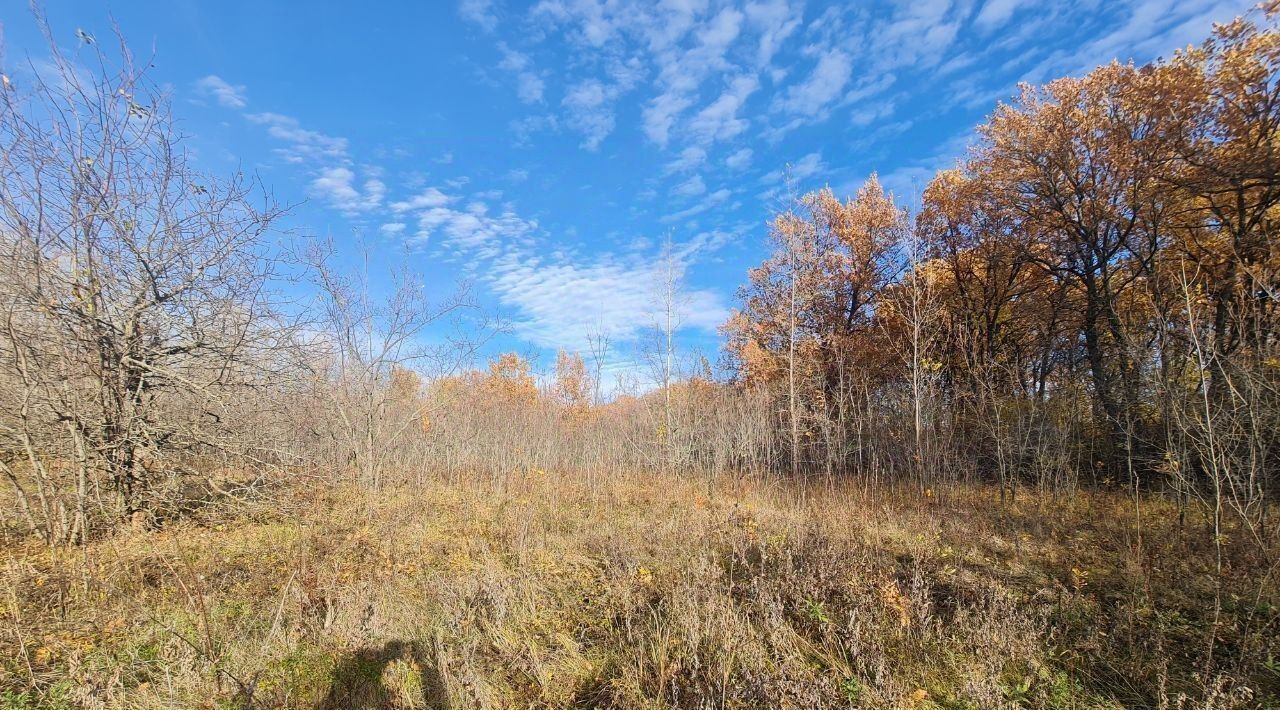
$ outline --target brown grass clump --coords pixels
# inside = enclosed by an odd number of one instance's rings
[[[261,513],[126,533],[76,549],[22,546],[4,551],[0,622],[0,707],[795,707],[1254,707],[1275,702],[1280,690],[1276,621],[1280,595],[1260,552],[1229,541],[1220,578],[1204,530],[1162,509],[1146,518],[1138,541],[1132,501],[1102,493],[998,505],[998,492],[979,488],[942,489],[930,498],[841,488],[806,495],[740,482],[719,484],[647,477],[586,484],[554,473],[536,472],[494,485],[436,483],[375,493],[355,488],[295,488]]]

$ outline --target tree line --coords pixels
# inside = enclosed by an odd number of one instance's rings
[[[397,274],[390,294],[379,298],[361,275],[338,266],[329,242],[277,243],[282,207],[250,176],[212,177],[193,168],[162,92],[123,46],[109,52],[91,37],[69,58],[51,41],[52,62],[21,87],[6,73],[0,94],[0,473],[13,497],[5,524],[55,543],[76,542],[127,519],[142,525],[302,476],[380,487],[438,475],[492,477],[554,469],[598,476],[653,471],[786,478],[808,485],[843,480],[917,485],[923,495],[950,481],[989,481],[1006,497],[1029,485],[1065,492],[1083,483],[1167,492],[1264,536],[1279,477],[1275,433],[1280,427],[1276,222],[1280,197],[1280,40],[1273,6],[1214,29],[1208,41],[1147,65],[1115,64],[1022,91],[977,129],[977,143],[955,168],[939,172],[907,206],[873,177],[847,200],[827,189],[796,196],[768,222],[772,251],[741,288],[741,308],[724,327],[726,376],[676,353],[680,267],[671,259],[657,292],[652,388],[613,398],[601,396],[602,367],[611,345],[601,337],[587,354],[560,353],[552,376],[538,381],[528,361],[513,353],[476,365],[498,325],[483,318],[466,288],[434,301],[414,273]],[[305,284],[308,299],[286,298],[280,283]],[[453,337],[424,339],[450,322],[458,326]]]
[[[958,165],[933,176],[910,211],[872,177],[853,198],[842,201],[829,189],[799,196],[770,223],[773,252],[742,288],[743,308],[725,328],[740,383],[775,388],[796,471],[817,466],[863,470],[880,421],[896,420],[888,439],[905,452],[878,465],[927,485],[930,479],[978,476],[997,480],[1010,492],[1022,483],[1120,482],[1203,498],[1261,523],[1277,482],[1279,249],[1276,230],[1280,195],[1280,44],[1270,8],[1215,28],[1207,42],[1146,65],[1111,63],[1082,76],[1025,87],[976,130],[976,143]]]

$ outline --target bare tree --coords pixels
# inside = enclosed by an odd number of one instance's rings
[[[900,247],[907,266],[905,274],[892,293],[889,303],[901,329],[896,341],[906,367],[911,411],[911,428],[913,444],[912,465],[914,476],[922,491],[927,487],[929,477],[937,466],[931,450],[937,442],[938,432],[932,430],[934,381],[941,366],[940,362],[932,357],[934,321],[936,317],[933,293],[928,284],[925,246],[918,233],[904,214],[900,226]]]
[[[73,57],[62,53],[42,19],[52,60],[23,72],[25,87],[9,79],[0,91],[0,381],[0,465],[38,534],[50,541],[86,538],[90,492],[102,478],[117,495],[118,507],[99,502],[103,511],[135,517],[149,510],[158,478],[186,471],[195,451],[228,445],[227,393],[263,382],[259,368],[280,344],[269,287],[274,263],[265,240],[281,209],[243,175],[220,178],[200,173],[192,166],[168,111],[168,98],[148,81],[121,39],[113,52],[84,41]],[[40,500],[38,520],[29,501],[28,485]]]
[[[420,381],[412,369],[431,375],[449,375],[470,360],[479,344],[473,337],[441,337],[428,344],[426,331],[473,306],[466,286],[437,303],[427,299],[422,281],[408,270],[395,273],[387,296],[380,299],[373,296],[367,273],[367,251],[364,269],[352,276],[336,267],[333,241],[312,242],[302,256],[318,295],[317,336],[307,345],[319,356],[315,366],[327,417],[321,425],[327,439],[336,445],[341,463],[353,466],[361,483],[376,488],[381,486],[386,464],[398,440],[426,414],[427,402],[416,397]],[[418,401],[414,407],[396,407],[409,400]]]
[[[685,264],[669,233],[665,236],[654,271],[654,290],[653,294],[654,322],[652,331],[655,336],[655,341],[647,354],[662,396],[662,420],[661,425],[664,466],[672,466],[675,422],[673,398],[673,386],[677,380],[676,335],[681,326],[687,301],[684,291]]]
[[[591,358],[593,373],[592,379],[593,391],[592,403],[596,405],[602,404],[601,389],[603,370],[609,356],[610,349],[612,344],[611,339],[607,331],[598,328],[590,330],[587,334],[588,350]]]

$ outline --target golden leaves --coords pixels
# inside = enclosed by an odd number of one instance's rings
[[[581,356],[560,350],[557,355],[553,392],[559,402],[570,409],[570,414],[579,414],[593,403],[593,384]]]
[[[910,607],[910,601],[901,591],[896,581],[888,579],[879,589],[879,595],[882,603],[897,617],[900,627],[907,628],[911,624]]]
[[[846,357],[855,340],[861,348],[869,347],[876,336],[871,324],[873,301],[890,279],[889,254],[910,226],[905,212],[872,175],[853,198],[841,201],[829,187],[798,197],[791,208],[776,215],[769,228],[775,251],[761,266],[749,272],[749,283],[742,291],[745,306],[723,328],[730,339],[728,347],[745,381],[754,383],[772,381],[800,373],[799,379],[811,381],[838,368],[837,358]]]

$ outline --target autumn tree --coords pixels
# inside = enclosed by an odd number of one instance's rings
[[[1277,247],[1276,221],[1280,208],[1280,34],[1276,32],[1274,3],[1265,13],[1218,26],[1207,42],[1182,52],[1153,71],[1144,96],[1161,101],[1170,127],[1161,138],[1172,160],[1164,179],[1182,200],[1173,248],[1159,275],[1177,325],[1168,349],[1177,359],[1165,380],[1163,408],[1170,425],[1167,470],[1194,496],[1206,489],[1217,520],[1225,506],[1235,509],[1245,521],[1263,522],[1268,491],[1274,491],[1278,458],[1273,434],[1280,422],[1276,359],[1279,334],[1280,251]]]
[[[1036,244],[1013,211],[994,195],[989,182],[982,173],[959,168],[940,172],[926,188],[917,225],[936,265],[932,283],[947,322],[948,344],[941,356],[948,360],[948,367],[962,393],[974,397],[986,379],[1004,391],[1010,388],[1043,397],[1054,361],[1051,355],[1058,325],[1066,316],[1052,296],[1059,292],[1035,257]]]
[[[840,201],[829,188],[799,197],[793,207],[775,216],[769,227],[774,251],[761,266],[748,272],[749,282],[740,292],[744,308],[726,325],[730,352],[746,382],[776,382],[787,389],[787,418],[794,452],[800,449],[802,436],[810,433],[805,421],[811,408],[825,417],[841,407],[855,371],[871,372],[869,365],[884,354],[875,347],[876,338],[872,322],[876,301],[898,267],[893,254],[908,226],[906,215],[873,175],[852,199]]]
[[[559,404],[564,407],[573,415],[579,415],[593,404],[595,387],[592,377],[588,374],[586,365],[580,355],[560,350],[557,354],[553,387],[553,393]]]
[[[802,196],[769,223],[773,251],[741,291],[743,307],[725,326],[730,360],[742,384],[771,388],[792,458],[819,436],[830,460],[843,461],[842,445],[895,467],[893,452],[907,422],[914,456],[937,452],[928,467],[944,466],[948,450],[977,463],[977,472],[997,471],[1006,489],[1026,475],[1070,483],[1082,475],[1099,482],[1126,479],[1134,488],[1169,480],[1182,493],[1235,509],[1242,519],[1261,520],[1280,465],[1275,436],[1278,420],[1280,250],[1275,232],[1280,208],[1280,84],[1276,2],[1216,29],[1208,41],[1147,65],[1113,63],[1079,76],[1026,87],[978,128],[978,144],[954,167],[929,182],[914,222],[872,181],[846,202],[827,190]]]
[[[924,191],[916,226],[931,258],[924,270],[937,312],[939,345],[934,350],[949,405],[959,447],[983,470],[996,470],[1003,490],[1014,490],[1017,471],[1025,466],[1028,418],[1039,418],[1054,373],[1067,365],[1061,356],[1072,351],[1071,333],[1076,328],[1066,286],[1059,284],[1034,256],[1043,246],[1036,242],[1015,211],[995,193],[987,175],[968,166],[941,171]]]
[[[1275,234],[1276,207],[1280,204],[1280,62],[1280,34],[1245,17],[1218,27],[1206,43],[1179,53],[1171,62],[1155,68],[1143,89],[1146,100],[1159,103],[1169,126],[1160,139],[1172,158],[1164,179],[1185,196],[1177,243],[1178,257],[1189,261],[1211,302],[1216,397],[1223,394],[1226,362],[1240,352],[1256,366],[1276,337],[1277,257]]]
[[[480,389],[493,403],[502,406],[529,406],[535,403],[539,395],[536,382],[531,372],[531,365],[528,359],[514,352],[508,352],[500,355],[489,364],[488,369],[480,381]]]
[[[1153,273],[1155,260],[1167,240],[1157,218],[1160,165],[1143,156],[1143,137],[1156,130],[1159,111],[1136,100],[1132,87],[1142,78],[1135,66],[1112,63],[1078,79],[1060,79],[1040,88],[1024,87],[1016,103],[1001,106],[980,131],[985,143],[979,148],[978,167],[991,181],[994,191],[1044,245],[1044,251],[1030,251],[1036,262],[1079,297],[1082,308],[1079,328],[1100,420],[1109,434],[1112,466],[1120,465],[1115,457],[1134,442],[1134,427],[1138,424],[1146,324],[1126,324],[1129,290]]]

